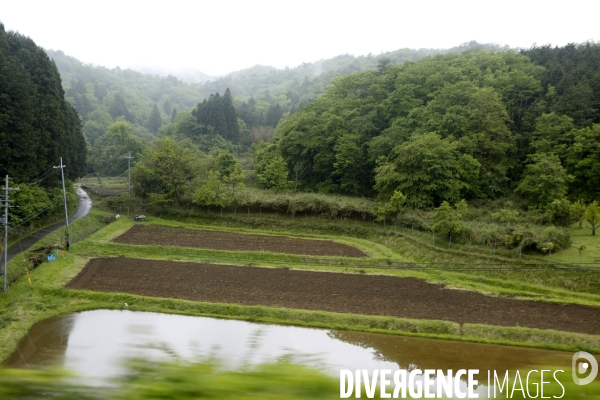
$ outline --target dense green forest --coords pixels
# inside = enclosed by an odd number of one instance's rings
[[[109,69],[84,63],[59,51],[47,50],[48,55],[54,60],[60,72],[67,100],[78,110],[84,124],[84,133],[90,145],[105,132],[108,126],[120,118],[130,122],[134,136],[148,139],[154,137],[161,126],[173,121],[175,113],[191,110],[200,102],[217,93],[223,94],[229,88],[238,113],[255,139],[267,137],[273,134],[273,129],[284,114],[295,111],[300,105],[313,100],[323,93],[334,77],[377,68],[380,61],[392,64],[399,64],[409,60],[417,60],[432,54],[445,53],[458,53],[471,48],[480,48],[495,51],[503,50],[496,46],[472,42],[449,50],[422,49],[418,50],[404,49],[375,56],[358,56],[345,55],[312,63],[305,63],[295,68],[282,70],[258,65],[203,84],[187,83],[174,76],[162,77],[119,68]],[[242,138],[247,145],[250,138]]]
[[[60,76],[54,64],[42,49],[35,45],[32,40],[17,33],[4,31],[4,25],[0,25],[0,175],[8,174],[15,179],[22,182],[33,180],[57,163],[60,156],[67,166],[65,170],[67,176],[72,179],[82,176],[85,166],[85,143],[81,134],[81,123],[76,111],[65,99]]]
[[[507,50],[493,45],[483,45],[472,42],[447,50],[424,49],[417,50],[403,49],[375,56],[358,56],[345,55],[312,63],[305,63],[295,68],[280,70],[271,67],[255,66],[203,84],[187,83],[173,76],[146,75],[129,69],[112,69],[86,64],[59,51],[46,51],[58,67],[67,99],[80,114],[83,124],[83,131],[90,149],[87,172],[102,175],[123,173],[124,163],[117,162],[129,151],[140,152],[144,144],[159,136],[172,135],[182,138],[191,138],[206,152],[215,149],[225,149],[236,154],[242,152],[252,144],[271,138],[279,121],[321,95],[334,77],[358,71],[374,70],[384,65],[400,64],[408,60],[417,60],[432,54],[456,53],[475,48],[491,51]],[[200,112],[202,101],[228,93],[235,108],[235,119],[230,107],[229,115],[231,122],[238,118],[239,134],[235,124],[230,124],[228,129],[222,130],[220,122],[191,116],[191,111]],[[113,123],[128,122],[127,139],[121,134],[115,137]],[[125,143],[136,142],[132,148],[127,149]]]
[[[86,161],[86,143],[82,134],[81,121],[77,112],[65,99],[60,76],[56,67],[44,51],[30,39],[17,33],[5,31],[4,27],[0,22],[0,174],[3,179],[6,174],[10,175],[11,186],[19,186],[20,190],[11,194],[13,202],[9,220],[16,225],[50,215],[62,205],[62,193],[60,187],[60,170],[52,168],[58,165],[61,156],[65,165],[65,178],[73,180],[80,177],[85,173]]]
[[[67,98],[78,110],[84,122],[84,131],[91,146],[100,137],[102,147],[118,147],[109,151],[109,161],[118,154],[120,140],[105,136],[115,122],[128,122],[133,137],[150,139],[166,135],[193,138],[205,152],[217,147],[237,153],[249,145],[271,137],[280,121],[277,137],[261,150],[275,157],[265,157],[276,163],[282,156],[295,189],[381,198],[389,197],[396,190],[407,191],[409,205],[420,207],[435,206],[445,200],[493,198],[518,193],[534,202],[547,202],[528,192],[525,179],[537,163],[559,160],[568,190],[551,191],[591,201],[595,198],[593,174],[581,170],[591,159],[575,149],[594,145],[583,137],[593,136],[598,114],[597,45],[567,46],[563,48],[537,47],[518,53],[473,42],[448,50],[399,50],[377,56],[342,56],[285,70],[256,66],[204,84],[190,85],[171,77],[148,76],[130,70],[108,69],[86,65],[59,52],[50,52],[62,73]],[[447,161],[431,166],[429,174],[418,176],[413,173],[428,154],[406,155],[421,151]],[[268,166],[258,162],[255,169],[260,176]],[[139,142],[134,151],[143,149]]]
[[[383,56],[373,61],[373,68],[332,79],[332,83],[318,99],[285,112],[279,102],[270,105],[263,120],[257,118],[258,101],[253,97],[240,103],[226,87],[223,95],[212,93],[192,110],[173,114],[172,122],[159,128],[159,137],[174,137],[189,151],[215,154],[219,150],[239,156],[251,143],[257,184],[277,192],[298,191],[372,198],[386,204],[396,192],[404,196],[403,207],[411,209],[433,209],[445,203],[458,204],[460,200],[485,201],[510,198],[524,210],[536,211],[523,219],[537,222],[564,224],[569,220],[572,204],[578,201],[588,203],[597,199],[599,183],[595,170],[599,168],[597,143],[600,131],[598,123],[598,45],[586,44],[561,48],[539,47],[520,52],[471,49],[459,54],[438,54],[398,65]],[[253,117],[257,125],[269,123],[275,130],[264,137],[252,135]],[[194,184],[190,177],[188,200],[192,201]],[[224,184],[228,178],[221,171],[220,182]]]
[[[120,119],[127,121],[132,127],[134,136],[151,139],[163,124],[170,121],[174,110],[190,110],[201,100],[196,86],[187,84],[172,76],[164,77],[143,74],[129,69],[122,70],[118,68],[112,69],[85,64],[74,58],[66,55],[60,51],[47,50],[48,55],[54,60],[61,75],[66,98],[77,110],[81,117],[84,125],[83,130],[89,144],[93,145],[96,139],[104,134],[108,126]],[[155,105],[160,119],[156,119]]]
[[[336,78],[325,94],[281,122],[273,139],[254,147],[256,178],[261,184],[276,191],[304,191],[376,198],[379,203],[374,212],[379,220],[396,220],[466,242],[511,249],[523,247],[546,253],[569,246],[569,231],[551,226],[565,226],[574,221],[590,223],[592,236],[600,222],[600,210],[597,204],[600,187],[600,101],[600,45],[589,43],[558,48],[547,46],[516,52],[469,51],[461,54],[438,55],[399,66],[383,65],[379,69]]]
[[[589,45],[560,48],[535,48],[521,53],[472,51],[457,55],[439,55],[422,60],[337,78],[323,96],[282,122],[278,127],[279,135],[268,145],[261,146],[256,167],[259,174],[280,156],[285,160],[289,174],[303,190],[388,198],[398,189],[407,196],[407,203],[416,208],[436,206],[447,200],[496,198],[516,193],[529,200],[532,205],[543,207],[566,196],[573,200],[581,198],[589,202],[597,198],[600,183],[593,171],[598,168],[599,111],[600,79],[597,59],[600,55],[600,46]],[[270,156],[261,158],[260,152],[269,152]],[[550,174],[543,184],[544,172]]]
[[[386,65],[401,64],[408,61],[415,61],[436,54],[458,54],[470,49],[480,49],[494,52],[509,49],[489,44],[480,44],[474,41],[449,49],[401,49],[376,55],[356,56],[346,54],[312,63],[304,63],[296,68],[277,69],[273,67],[259,65],[229,74],[216,80],[208,82],[203,85],[202,92],[204,96],[217,91],[222,92],[228,87],[234,96],[244,99],[255,97],[275,99],[286,111],[294,105],[298,105],[312,101],[323,93],[333,78],[357,72],[377,69],[382,62]]]

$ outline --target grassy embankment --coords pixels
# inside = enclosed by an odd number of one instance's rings
[[[64,244],[66,232],[64,227],[56,230],[39,241],[28,250],[17,255],[9,262],[8,267],[7,282],[11,284],[21,277],[26,275],[27,269],[31,271],[32,267],[32,263],[28,261],[29,255],[29,251],[40,247],[58,244]],[[84,239],[94,232],[102,228],[104,225],[101,221],[102,216],[111,214],[93,207],[89,214],[81,220],[73,222],[69,225],[69,229],[71,238],[71,243],[76,243]],[[66,254],[64,250],[57,249],[55,253],[60,254]]]
[[[124,256],[159,259],[205,261],[243,265],[277,266],[284,265],[294,268],[339,270],[343,268],[348,273],[376,273],[419,277],[427,280],[499,294],[509,293],[518,296],[547,300],[599,305],[600,299],[597,295],[501,279],[486,281],[480,277],[469,282],[463,279],[468,275],[441,271],[403,271],[384,268],[367,269],[364,265],[350,266],[351,262],[364,262],[341,257],[311,257],[261,252],[233,252],[172,247],[144,246],[117,244],[109,241],[132,226],[132,221],[121,219],[73,245],[70,252],[59,253],[56,261],[44,264],[32,272],[33,288],[29,287],[26,279],[20,279],[11,286],[8,294],[0,297],[0,307],[4,310],[0,319],[0,359],[6,358],[33,323],[55,315],[94,309],[122,309],[127,302],[130,310],[163,312],[315,327],[354,330],[514,345],[573,351],[579,349],[595,352],[600,352],[600,336],[515,327],[497,327],[472,324],[459,324],[443,321],[416,320],[267,307],[209,303],[147,297],[124,294],[69,290],[62,287],[85,266],[88,259],[93,257]],[[399,255],[377,242],[359,238],[334,235],[315,235],[315,224],[305,221],[313,229],[299,235],[300,226],[284,229],[280,226],[269,229],[246,231],[274,234],[292,234],[296,236],[332,239],[359,247],[372,256],[371,262],[388,261],[406,261],[405,257]],[[190,227],[244,231],[238,227],[232,227],[232,221],[212,220],[212,224],[199,225],[153,219],[150,223]],[[89,215],[71,225],[74,231],[86,232],[97,229],[102,212],[97,208]],[[53,243],[56,239],[51,236],[44,239],[43,243]]]

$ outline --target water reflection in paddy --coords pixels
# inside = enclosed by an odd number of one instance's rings
[[[340,369],[446,369],[508,370],[536,365],[570,366],[571,354],[542,350],[390,335],[260,324],[241,321],[154,313],[108,310],[96,310],[52,318],[34,325],[26,337],[5,364],[14,367],[21,367],[58,364],[84,377],[113,377],[123,372],[122,361],[128,358],[162,359],[173,355],[188,359],[215,358],[226,368],[285,359],[320,369],[338,377]]]

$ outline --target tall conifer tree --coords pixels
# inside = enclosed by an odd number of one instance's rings
[[[157,104],[155,104],[151,112],[149,120],[148,125],[149,130],[153,133],[156,134],[162,125],[162,119],[160,115],[160,113],[158,109]]]
[[[47,54],[30,39],[14,32],[6,32],[3,26],[0,22],[0,176],[8,174],[17,182],[25,182],[33,180],[49,170],[61,156],[66,167],[66,177],[73,179],[83,175],[85,167],[86,148],[79,117],[71,105],[66,102],[60,76],[54,63],[48,58]],[[50,178],[44,184],[52,183]]]

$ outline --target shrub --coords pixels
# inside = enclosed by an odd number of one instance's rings
[[[270,191],[255,189],[249,189],[244,192],[236,194],[235,201],[235,206],[243,208],[249,208],[255,211],[259,210],[293,214],[301,214],[305,213],[313,215],[323,215],[328,217],[337,218],[341,217],[352,218],[370,219],[375,217],[375,202],[366,199],[341,196],[336,196],[314,193],[299,193],[295,194],[285,193],[274,193]]]

